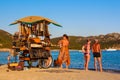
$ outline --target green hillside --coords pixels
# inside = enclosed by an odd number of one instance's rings
[[[120,49],[120,33],[110,33],[110,34],[95,36],[90,36],[86,37],[80,36],[69,36],[70,43],[70,47],[68,48],[73,49],[81,49],[81,47],[85,44],[87,39],[91,39],[92,43],[91,44],[93,43],[94,39],[98,39],[100,41],[102,49],[109,48],[113,48]],[[12,35],[9,33],[5,31],[1,30],[0,31],[0,48],[11,48],[12,40]],[[51,41],[53,45],[57,45],[58,41],[62,38],[60,37],[56,37],[58,38],[52,38]],[[52,49],[57,49],[60,47],[52,47]]]
[[[11,47],[12,37],[10,36],[13,36],[9,33],[5,31],[1,30],[0,31],[0,48],[10,48]]]
[[[120,34],[118,33],[110,33],[110,34],[95,36],[90,36],[86,37],[78,36],[69,36],[70,44],[70,49],[81,49],[84,44],[85,44],[87,39],[90,39],[92,41],[91,46],[93,43],[94,39],[98,39],[100,41],[101,47],[102,49],[109,48],[113,48],[120,49]],[[51,41],[53,44],[57,44],[60,39],[60,37],[56,38],[51,39]],[[59,47],[55,47],[53,48],[57,48]]]

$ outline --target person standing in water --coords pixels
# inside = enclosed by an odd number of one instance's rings
[[[100,69],[101,73],[102,71],[102,67],[101,54],[101,50],[99,42],[96,38],[95,41],[94,45],[93,43],[92,49],[94,60],[94,67],[97,72],[97,67],[96,63],[98,60],[98,62]]]
[[[88,71],[88,67],[90,59],[90,45],[91,41],[89,40],[88,39],[86,44],[82,46],[82,51],[84,54],[84,61],[85,59],[84,63],[84,67],[86,71]]]
[[[62,64],[65,63],[66,63],[66,69],[68,69],[69,64],[70,66],[70,61],[69,48],[69,40],[67,35],[65,33],[62,38],[58,43],[58,44],[60,47],[60,51],[58,56],[57,63],[58,64],[60,65],[60,68],[62,68]]]

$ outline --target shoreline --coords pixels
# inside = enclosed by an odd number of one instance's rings
[[[10,50],[10,48],[0,48],[0,52],[9,52]],[[83,50],[73,49],[69,49],[69,51],[77,51],[81,52]],[[59,51],[59,49],[51,49],[51,51]],[[102,49],[102,51],[108,51],[106,49]],[[120,50],[120,49],[116,49],[116,51]]]
[[[9,52],[10,50],[10,48],[2,48],[1,47],[0,52]]]

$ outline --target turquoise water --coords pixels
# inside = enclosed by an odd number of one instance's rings
[[[103,69],[117,70],[120,71],[120,51],[102,51],[102,59]],[[84,57],[83,53],[82,53],[78,51],[70,51],[71,63],[69,67],[72,68],[83,69],[84,65],[84,58],[83,55]],[[0,64],[7,64],[7,56],[10,54],[7,52],[0,52]],[[94,63],[93,58],[93,56],[91,52],[91,57],[89,65],[89,69],[93,69],[94,68],[93,63]],[[58,53],[60,52],[56,51],[52,51],[51,54],[52,52],[53,59],[57,59]],[[13,60],[14,59],[10,60],[13,61]]]

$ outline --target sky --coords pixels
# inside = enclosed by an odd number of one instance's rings
[[[49,26],[50,33],[53,35],[50,37],[56,37],[61,36],[64,34],[66,34],[74,36],[96,36],[98,35],[111,33],[115,32],[120,33],[120,0],[0,0],[0,29],[7,31],[13,34],[14,32],[18,31],[18,25],[10,26],[8,25],[18,19],[28,16],[42,16],[50,19],[58,23],[64,27],[60,28],[62,27],[57,27],[51,24]]]

